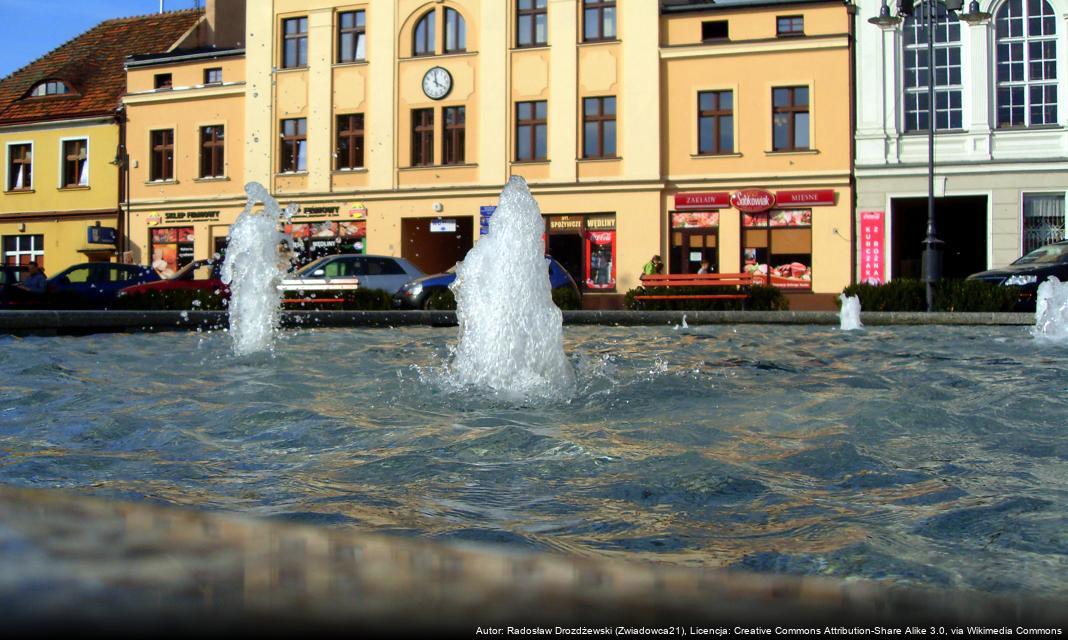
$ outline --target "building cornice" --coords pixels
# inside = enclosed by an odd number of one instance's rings
[[[172,89],[151,91],[128,94],[123,97],[123,103],[131,105],[161,103],[179,101],[245,95],[245,81],[217,85],[199,85],[192,87],[180,87]]]
[[[733,56],[760,53],[783,53],[830,49],[849,49],[849,36],[845,34],[833,34],[825,36],[813,36],[802,38],[776,38],[730,43],[676,45],[661,47],[660,58],[664,60],[705,57]]]

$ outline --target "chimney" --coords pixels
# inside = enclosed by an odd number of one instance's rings
[[[206,23],[202,38],[206,40],[200,46],[222,49],[239,48],[244,46],[245,36],[245,0],[207,0],[205,13]]]

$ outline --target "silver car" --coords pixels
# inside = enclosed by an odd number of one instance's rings
[[[286,276],[279,287],[284,292],[317,292],[354,290],[358,288],[365,289],[380,289],[392,294],[409,281],[424,276],[423,272],[406,259],[397,257],[356,254],[342,254],[321,258]]]

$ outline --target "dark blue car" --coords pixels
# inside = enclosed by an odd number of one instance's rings
[[[397,309],[428,309],[430,300],[435,292],[444,290],[455,281],[456,275],[453,268],[444,273],[427,276],[409,281],[393,295],[393,307]],[[550,281],[552,288],[557,289],[563,287],[571,289],[574,293],[576,300],[580,299],[580,292],[577,285],[572,277],[562,265],[553,258],[546,256]]]
[[[49,279],[46,297],[48,306],[55,307],[106,309],[114,302],[120,290],[135,285],[160,280],[160,276],[150,268],[142,266],[103,262],[76,264]]]

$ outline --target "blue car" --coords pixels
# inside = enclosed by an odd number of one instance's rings
[[[46,297],[48,306],[54,307],[106,309],[114,302],[120,290],[135,285],[160,280],[160,276],[149,267],[106,262],[95,262],[74,265],[49,279]]]
[[[430,301],[434,293],[446,289],[455,281],[456,275],[453,268],[446,272],[415,279],[405,284],[393,296],[393,307],[397,309],[428,309]],[[552,288],[557,289],[563,287],[571,289],[575,295],[576,299],[580,299],[580,292],[577,285],[572,277],[562,265],[550,256],[546,256],[550,281]]]

